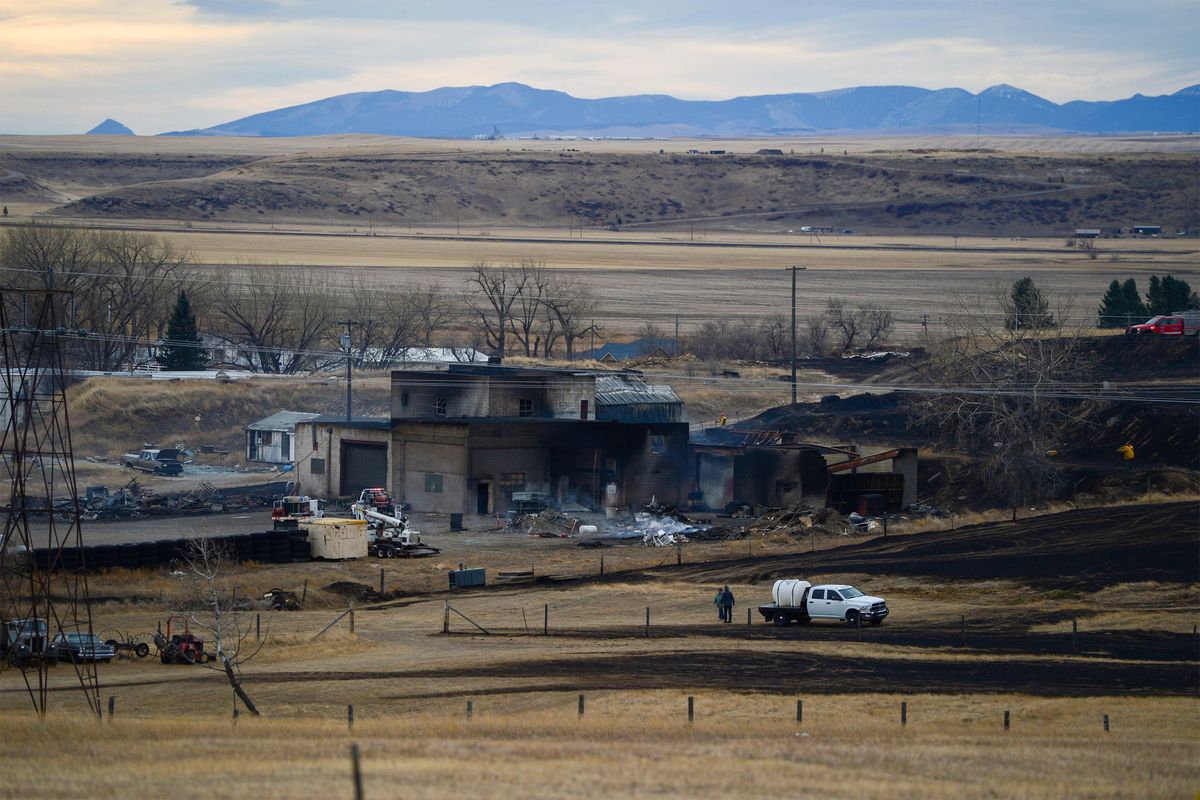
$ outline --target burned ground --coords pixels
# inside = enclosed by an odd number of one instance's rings
[[[1186,583],[1199,581],[1197,523],[1200,505],[1192,501],[1166,504],[1085,509],[1041,516],[1012,523],[993,523],[899,537],[886,537],[817,553],[761,558],[750,558],[672,568],[677,577],[711,582],[730,581],[753,583],[814,573],[924,576],[939,580],[1015,579],[1046,588],[1074,588],[1094,590],[1124,582],[1147,581]]]

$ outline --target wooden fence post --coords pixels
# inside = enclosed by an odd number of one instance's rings
[[[385,572],[384,568],[380,568],[379,577],[379,593],[380,595],[384,594],[385,588]]]
[[[303,604],[306,600],[308,579],[306,578],[303,585],[301,603]]]
[[[115,713],[115,703],[116,699],[115,696],[110,695],[108,699],[108,709],[109,721],[111,722],[113,717]]]
[[[355,623],[354,606],[353,601],[350,601],[349,614],[349,624],[351,634],[355,633]]]
[[[256,641],[261,641],[261,614],[256,612],[256,624],[255,628],[256,632]]]
[[[1078,651],[1077,646],[1077,619],[1073,618],[1072,621],[1072,650],[1073,654],[1077,654]]]
[[[357,743],[351,743],[352,779],[354,784],[355,800],[364,800],[360,760],[360,752]]]
[[[347,704],[347,719],[348,729],[352,729],[354,722],[354,708],[353,704]]]
[[[907,722],[907,702],[902,700],[901,707],[901,722],[902,726],[906,726]]]
[[[694,696],[688,696],[688,719],[689,723],[694,721]]]
[[[544,604],[544,635],[548,635],[548,604]]]
[[[1003,726],[1005,731],[1008,731],[1010,728],[1010,711],[1006,709],[1004,712],[1003,721]]]
[[[1104,730],[1107,734],[1110,730],[1109,723],[1109,715],[1104,713],[1103,718],[1103,724]]]
[[[448,600],[444,600],[444,610],[443,631],[444,635],[449,633],[450,611],[450,605]]]
[[[647,639],[650,635],[650,607],[646,607],[645,626],[645,635]]]
[[[960,643],[962,647],[966,647],[965,626],[965,614],[962,614],[960,620]]]
[[[603,553],[600,557],[600,566],[599,574],[602,578],[605,572],[605,561]]]
[[[803,717],[803,700],[799,698],[796,702],[796,723],[802,723]]]
[[[473,718],[473,700],[468,700],[466,705],[466,709],[467,719],[470,720]]]
[[[582,693],[578,695],[578,715],[579,719],[583,719],[585,712],[585,695]]]

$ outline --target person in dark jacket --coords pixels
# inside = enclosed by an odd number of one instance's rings
[[[724,589],[718,589],[715,595],[713,603],[717,608],[719,617],[719,621],[724,622],[725,620],[725,611],[722,602],[724,595]]]
[[[727,623],[732,623],[732,610],[735,602],[733,594],[728,585],[725,585],[721,593],[720,605],[722,610],[723,621]]]

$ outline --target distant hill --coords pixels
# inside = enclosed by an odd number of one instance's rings
[[[665,95],[640,95],[583,100],[562,92],[539,89],[513,82],[495,85],[437,89],[426,92],[379,91],[347,94],[258,114],[208,128],[165,135],[305,136],[355,133],[426,137],[485,137],[497,132],[504,137],[557,136],[640,137],[792,135],[820,131],[975,131],[978,125],[991,133],[1048,130],[1100,133],[1147,131],[1188,132],[1200,130],[1200,84],[1169,95],[1149,97],[1138,94],[1120,101],[1073,101],[1060,105],[1003,83],[976,94],[955,88],[933,90],[903,86],[866,86],[823,92],[739,97],[721,101],[688,101]],[[109,119],[92,133],[111,123],[127,134],[129,130]]]
[[[104,121],[87,132],[87,135],[134,135],[133,131],[123,124],[111,118],[104,119]]]

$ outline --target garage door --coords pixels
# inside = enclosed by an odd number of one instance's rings
[[[386,487],[387,473],[387,445],[380,443],[368,443],[342,442],[342,469],[340,491],[341,496],[357,497],[362,489],[370,487]]]

